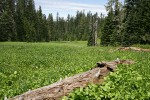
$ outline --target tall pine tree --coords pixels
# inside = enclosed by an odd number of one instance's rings
[[[16,39],[16,28],[14,18],[14,10],[15,4],[14,0],[2,0],[0,3],[0,9],[1,7],[0,14],[0,41],[15,41]]]

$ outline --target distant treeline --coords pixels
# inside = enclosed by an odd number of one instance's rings
[[[60,17],[58,12],[56,18],[54,18],[51,12],[47,18],[42,12],[41,6],[37,11],[35,8],[34,0],[1,0],[0,5],[0,41],[20,41],[35,42],[48,41],[46,42],[53,41],[64,41],[85,40],[89,40],[91,34],[90,25],[91,25],[90,20],[94,18],[94,20],[98,20],[98,27],[97,31],[98,33],[98,37],[101,41],[101,45],[114,45],[112,46],[122,45],[126,46],[134,44],[150,44],[150,2],[147,0],[125,0],[125,3],[123,5],[118,1],[120,0],[109,0],[107,4],[106,3],[106,8],[108,12],[108,16],[103,17],[103,14],[99,15],[97,13],[95,14],[90,13],[92,12],[86,13],[83,11],[77,11],[76,16],[72,16],[68,14],[67,20],[62,17]]]
[[[101,13],[101,19],[100,17],[99,18],[97,13],[93,15],[92,14],[91,12],[90,12],[86,14],[85,13],[84,11],[77,11],[76,16],[72,16],[68,14],[67,20],[62,17],[59,17],[59,13],[58,12],[56,17],[55,19],[51,13],[50,13],[48,17],[46,19],[46,14],[45,16],[42,12],[41,6],[37,11],[35,8],[34,0],[2,0],[0,7],[0,41],[27,41],[31,42],[50,41],[61,41],[66,40],[64,41],[83,40],[87,40],[89,35],[89,30],[90,18],[95,15],[96,17],[99,21],[99,26],[101,26],[100,23],[102,18],[103,20],[104,18],[104,17]],[[98,29],[100,33],[100,27]]]

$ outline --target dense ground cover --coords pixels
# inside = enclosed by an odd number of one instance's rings
[[[114,47],[87,47],[85,42],[61,42],[39,43],[20,43],[4,42],[0,44],[0,99],[4,99],[4,96],[11,97],[20,94],[29,90],[37,88],[43,86],[48,85],[59,80],[60,78],[64,78],[68,76],[74,75],[74,74],[86,71],[93,67],[98,61],[109,61],[113,60],[117,58],[124,59],[130,59],[135,61],[136,63],[132,65],[124,66],[126,65],[119,65],[118,71],[114,73],[107,77],[105,82],[102,86],[92,85],[84,89],[78,89],[70,94],[69,98],[72,99],[86,99],[84,100],[91,99],[107,99],[111,98],[116,99],[149,99],[150,97],[150,52],[121,51],[114,51],[117,49]]]

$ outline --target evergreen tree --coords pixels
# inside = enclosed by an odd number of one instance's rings
[[[37,12],[37,18],[36,27],[37,25],[36,29],[37,41],[42,41],[43,39],[42,40],[43,36],[43,28],[42,30],[43,24],[43,16],[41,6],[40,6],[38,11]]]
[[[132,27],[134,23],[134,19],[133,16],[135,17],[134,13],[133,15],[134,12],[134,6],[135,2],[134,1],[126,0],[125,3],[125,17],[124,21],[125,25],[124,37],[123,42],[123,46],[127,46],[132,45],[129,43],[131,43],[135,40],[130,41],[132,36],[134,36],[133,33],[133,29],[132,28],[134,27]]]
[[[105,45],[106,46],[110,45],[111,41],[111,39],[114,27],[113,18],[114,20],[113,6],[114,1],[112,0],[110,0],[107,5],[106,8],[107,12],[108,10],[108,15],[105,20],[104,26],[102,30],[101,41],[101,45]]]
[[[98,21],[97,17],[97,13],[93,15],[90,20],[89,33],[90,31],[89,35],[88,44],[86,45],[91,46],[97,46],[97,25]]]
[[[147,0],[141,0],[141,2],[139,2],[140,6],[140,8],[138,8],[138,12],[140,13],[139,19],[141,19],[137,21],[141,21],[139,23],[140,28],[139,28],[140,30],[139,34],[140,44],[150,44],[150,30],[149,32],[150,24],[150,2]]]
[[[66,35],[65,40],[69,41],[71,39],[69,37],[71,32],[69,31],[71,31],[70,26],[71,28],[70,23],[71,22],[70,19],[71,19],[69,14],[68,14],[66,22],[65,31],[65,37]]]
[[[25,17],[25,13],[26,5],[25,0],[16,0],[16,7],[15,20],[16,24],[17,36],[17,40],[20,41],[25,41],[26,40],[25,37],[26,36],[24,28],[24,22],[26,21],[23,21],[27,19]]]
[[[59,28],[60,30],[59,25],[59,13],[57,12],[56,20],[55,25],[55,32],[54,39],[55,41],[59,40]]]
[[[54,41],[54,24],[53,17],[52,13],[50,14],[49,15],[47,19],[47,21],[48,27],[47,25],[48,29],[49,39],[50,41]]]
[[[69,33],[67,36],[70,42],[71,41],[75,40],[75,33],[74,35],[75,31],[75,18],[73,17],[71,17],[69,23],[68,21],[69,25],[68,24],[69,28],[68,34]]]
[[[16,30],[14,18],[14,0],[2,0],[0,6],[1,10],[0,11],[0,41],[12,41],[16,40]]]
[[[99,18],[98,19],[98,36],[101,41],[100,37],[102,36],[102,31],[104,26],[105,20],[105,16],[101,13]],[[100,42],[100,44],[101,44],[101,43]]]
[[[48,26],[46,18],[46,15],[43,15],[43,19],[42,17],[43,21],[42,25],[43,23],[42,28],[43,29],[42,36],[43,40],[41,41],[49,42],[49,36],[50,38],[48,31],[48,27],[46,26]]]
[[[65,22],[64,18],[59,18],[59,40],[65,40]]]
[[[121,18],[121,14],[122,4],[118,1],[120,0],[115,0],[114,3],[114,15],[113,22],[114,26],[113,33],[110,37],[110,45],[112,45],[116,46],[121,44],[121,40],[122,36],[121,32],[122,28],[121,30],[121,23],[122,25],[121,21],[122,22]]]
[[[122,7],[121,2],[120,4],[119,0],[109,0],[107,4],[106,9],[108,12],[108,16],[106,18],[103,30],[102,31],[101,40],[101,44],[104,45],[108,46],[109,45],[115,45],[113,46],[120,45],[122,41],[121,37],[122,39],[122,35],[121,33],[122,29],[121,25],[122,25],[121,13]]]
[[[87,16],[89,20],[89,28],[88,26],[89,30],[88,28],[89,33],[88,31],[89,36],[88,37],[88,41],[87,45],[90,46],[94,45],[93,44],[93,37],[92,32],[93,34],[92,28],[93,18],[91,13],[90,11],[87,15]]]
[[[140,17],[144,15],[141,15],[145,7],[142,8],[142,6],[140,6],[144,4],[141,4],[143,2],[139,0],[140,1],[134,1],[126,0],[125,3],[125,14],[124,21],[125,25],[124,29],[125,29],[124,33],[123,46],[131,46],[129,45],[140,43],[141,37],[143,36],[142,33],[143,35],[143,30],[145,30],[144,27],[146,26],[142,27],[141,21],[144,20]]]
[[[33,0],[28,0],[26,10],[26,17],[24,19],[24,28],[26,36],[26,41],[36,41],[36,33],[35,29],[36,15],[35,7],[34,2]]]
[[[48,26],[48,25],[46,17],[42,12],[41,6],[39,6],[39,10],[37,12],[37,16],[36,29],[36,33],[37,41],[47,41],[48,43],[49,39]]]

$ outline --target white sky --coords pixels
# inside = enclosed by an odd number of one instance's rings
[[[40,5],[42,7],[43,15],[44,13],[47,17],[49,13],[52,13],[54,18],[56,18],[57,11],[58,12],[60,17],[62,17],[66,18],[68,14],[75,16],[77,11],[78,9],[78,11],[82,11],[84,10],[85,12],[92,11],[90,12],[94,13],[98,12],[98,14],[102,13],[106,15],[107,15],[107,13],[104,6],[105,4],[106,6],[107,0],[35,0],[35,5],[37,10],[38,9]]]

